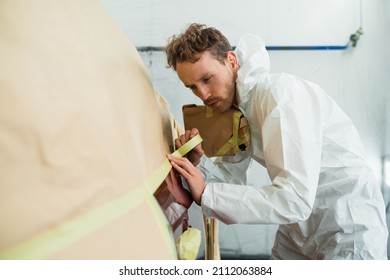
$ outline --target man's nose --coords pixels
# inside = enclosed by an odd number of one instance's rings
[[[209,87],[203,86],[199,87],[198,88],[198,97],[203,101],[207,100],[210,96],[210,92],[208,88]]]

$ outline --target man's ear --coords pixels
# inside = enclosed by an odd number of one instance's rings
[[[233,68],[231,69],[237,69],[238,67],[238,61],[236,55],[233,51],[229,51],[227,54],[227,60],[228,64]]]

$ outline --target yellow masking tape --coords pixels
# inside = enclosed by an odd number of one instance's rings
[[[183,156],[198,145],[198,144],[202,142],[202,140],[203,140],[199,134],[198,134],[191,139],[184,145],[178,149],[173,153],[171,154],[174,156]]]
[[[160,229],[160,232],[164,234],[163,235],[167,249],[168,250],[171,257],[173,259],[177,258],[177,253],[174,247],[175,246],[169,246],[169,244],[173,242],[174,238],[171,225],[170,225],[163,212],[159,204],[156,199],[152,196],[147,201],[147,203],[152,210],[152,213],[156,219],[162,221],[158,225]]]
[[[171,167],[170,162],[166,159],[163,164],[148,177],[141,186],[117,199],[66,222],[57,227],[42,233],[18,245],[0,252],[0,259],[43,259],[63,249],[100,228],[112,222],[146,200],[151,199],[155,200],[153,195],[155,191],[160,185],[167,175]],[[201,137],[197,135],[172,154],[176,156],[183,156],[202,141]],[[156,202],[151,202],[156,214]],[[170,252],[173,259],[176,256],[174,252]]]
[[[213,112],[214,113],[212,108],[207,106],[206,107],[206,111],[205,109],[206,113],[206,118],[211,118],[213,116]]]
[[[233,138],[231,138],[216,152],[216,156],[223,156],[227,154],[227,152],[233,148],[234,148],[233,143]]]
[[[190,227],[180,235],[176,241],[176,245],[178,253],[178,256],[180,260],[195,260],[197,256],[199,247],[201,242],[201,231],[195,228]]]
[[[238,147],[237,143],[238,141],[238,134],[240,118],[242,114],[240,111],[235,111],[233,115],[233,148],[237,153]]]
[[[233,149],[234,153],[239,153],[240,151],[239,147],[238,147],[241,140],[239,137],[238,133],[240,120],[242,113],[239,111],[237,111],[233,113],[233,122],[232,137],[216,152],[216,156],[221,156],[226,155],[226,154],[229,150]],[[249,136],[249,132],[248,135],[246,136]]]

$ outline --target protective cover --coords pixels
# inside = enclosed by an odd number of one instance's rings
[[[170,169],[161,169],[172,144],[172,130],[168,111],[158,104],[148,75],[136,50],[97,1],[91,0],[70,1],[66,0],[6,0],[0,2],[0,236],[0,259],[177,259],[171,228],[152,194]]]
[[[357,130],[352,121],[337,104],[319,85],[287,73],[270,73],[270,60],[263,40],[256,35],[245,34],[239,42],[235,50],[240,65],[237,82],[237,99],[241,110],[246,114],[251,130],[251,145],[249,155],[234,162],[234,165],[222,159],[215,163],[202,156],[200,167],[208,183],[202,195],[202,210],[205,215],[216,218],[227,224],[237,223],[256,224],[279,224],[272,252],[271,259],[387,259],[387,242],[388,234],[383,196],[367,161],[364,148]],[[248,184],[245,175],[252,158],[265,166],[272,184],[255,188]]]
[[[249,126],[247,120],[239,109],[230,109],[225,112],[221,113],[216,112],[210,107],[202,105],[188,104],[182,107],[185,129],[190,130],[193,128],[197,128],[203,139],[202,147],[206,155],[209,157],[234,155],[249,148],[250,135]]]

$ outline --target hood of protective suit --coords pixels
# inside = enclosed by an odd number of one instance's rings
[[[240,67],[237,74],[237,87],[239,90],[237,98],[240,105],[245,107],[249,97],[247,94],[259,81],[259,80],[266,79],[270,70],[270,61],[268,53],[266,49],[264,40],[257,36],[251,34],[247,34],[242,37],[237,45],[235,52],[238,59],[238,63]]]

